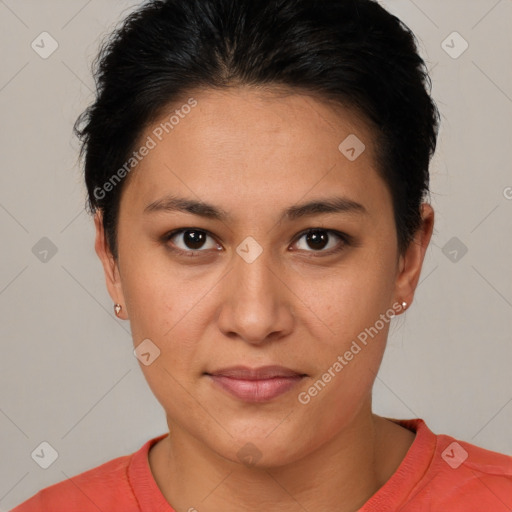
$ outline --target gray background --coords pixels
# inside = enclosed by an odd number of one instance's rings
[[[133,352],[129,323],[115,319],[99,259],[95,255],[93,221],[84,211],[85,191],[78,163],[78,143],[71,134],[74,120],[92,99],[93,81],[89,68],[101,38],[138,2],[87,0],[0,0],[2,59],[0,93],[2,169],[0,173],[0,319],[1,356],[0,361],[0,508],[6,511],[44,487],[138,449],[147,439],[166,432],[165,414],[147,386]],[[437,153],[432,164],[432,203],[436,213],[436,225],[413,306],[392,326],[387,351],[375,385],[375,413],[398,418],[423,417],[434,432],[448,434],[495,451],[512,454],[511,330],[512,326],[512,149],[511,130],[512,108],[511,36],[512,0],[387,0],[381,3],[406,23],[416,34],[432,76],[434,97],[443,116]],[[45,471],[31,458],[31,453],[45,440],[58,452],[58,459]],[[58,49],[45,60],[30,45],[45,30],[58,42]],[[456,58],[462,42],[450,35],[457,30],[470,46]],[[58,252],[42,252],[48,245],[47,236]],[[442,48],[450,44],[452,56]]]

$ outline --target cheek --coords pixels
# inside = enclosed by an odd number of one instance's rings
[[[154,396],[163,408],[167,417],[172,419],[173,423],[181,425],[186,430],[192,431],[201,436],[208,437],[208,428],[211,428],[210,417],[205,417],[205,410],[200,398],[194,387],[194,382],[187,380],[191,377],[177,365],[169,361],[172,357],[163,353],[151,366],[142,366],[142,371],[145,379]],[[207,407],[206,411],[211,417],[215,412],[209,413]]]
[[[179,268],[167,264],[166,268],[159,268],[160,263],[155,259],[150,262],[133,258],[125,263],[125,278],[123,282],[123,289],[128,311],[134,346],[136,347],[144,340],[149,339],[157,346],[160,353],[151,366],[141,365],[149,384],[159,399],[161,389],[164,394],[162,401],[170,390],[175,396],[180,390],[180,385],[193,384],[194,380],[204,368],[204,357],[201,353],[205,324],[211,316],[211,299],[214,295],[214,287],[219,278],[211,273],[191,278],[179,273]]]
[[[304,400],[298,402],[311,412],[318,408],[319,415],[326,410],[332,411],[332,416],[325,426],[327,430],[348,420],[348,417],[356,411],[370,394],[374,381],[382,360],[393,312],[386,314],[389,310],[393,291],[393,275],[389,262],[384,257],[380,260],[376,258],[361,258],[356,262],[339,268],[328,281],[317,280],[314,293],[308,295],[308,306],[321,318],[322,322],[314,321],[315,328],[310,328],[316,347],[314,351],[310,349],[304,356],[313,361],[313,366],[317,371],[305,388]]]
[[[122,286],[134,339],[152,337],[163,342],[168,341],[185,326],[190,327],[189,319],[195,310],[201,310],[201,298],[211,287],[213,278],[203,277],[195,278],[185,275],[178,265],[171,265],[164,256],[152,257],[133,257],[125,262],[125,273]]]
[[[385,315],[389,309],[386,300],[389,291],[385,283],[378,279],[364,280],[358,275],[354,274],[354,281],[346,279],[336,287],[334,282],[328,295],[330,299],[324,311],[323,319],[330,329],[319,329],[314,337],[317,341],[316,349],[304,355],[314,361],[313,366],[317,371],[308,381],[302,389],[304,393],[297,402],[310,417],[324,417],[320,428],[326,436],[335,431],[341,424],[346,424],[370,398],[373,384],[381,363],[393,314]],[[325,416],[325,411],[330,411],[329,416]]]
[[[390,265],[377,261],[362,258],[332,270],[327,277],[316,278],[309,280],[302,279],[296,282],[294,290],[299,297],[304,297],[305,311],[309,311],[308,317],[318,317],[317,335],[322,331],[323,335],[320,339],[330,340],[330,344],[339,349],[350,340],[355,339],[360,332],[371,326],[389,309],[393,294],[393,274]]]

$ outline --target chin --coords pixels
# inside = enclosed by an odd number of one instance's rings
[[[219,445],[215,442],[209,446],[224,458],[248,468],[263,469],[275,468],[289,464],[305,456],[308,451],[308,443],[304,441],[304,447],[302,448],[297,436],[283,429],[279,436],[275,428],[280,423],[275,423],[271,428],[261,429],[256,433],[253,425],[251,430],[254,434],[233,434],[233,437],[225,436]]]

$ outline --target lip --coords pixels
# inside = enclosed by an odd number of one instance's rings
[[[225,368],[206,374],[212,381],[216,385],[233,396],[244,401],[251,402],[263,402],[271,400],[295,387],[306,375],[281,366],[272,365],[256,368],[252,368],[240,366]]]

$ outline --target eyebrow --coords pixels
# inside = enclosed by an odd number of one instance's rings
[[[362,214],[367,216],[368,212],[362,204],[345,197],[335,196],[336,197],[321,198],[287,208],[281,215],[281,219],[294,220],[301,218],[327,213],[337,213]],[[230,214],[221,208],[204,202],[191,199],[178,197],[173,195],[168,195],[149,204],[144,208],[144,213],[161,212],[184,212],[215,220],[223,221],[227,221],[232,218]]]

